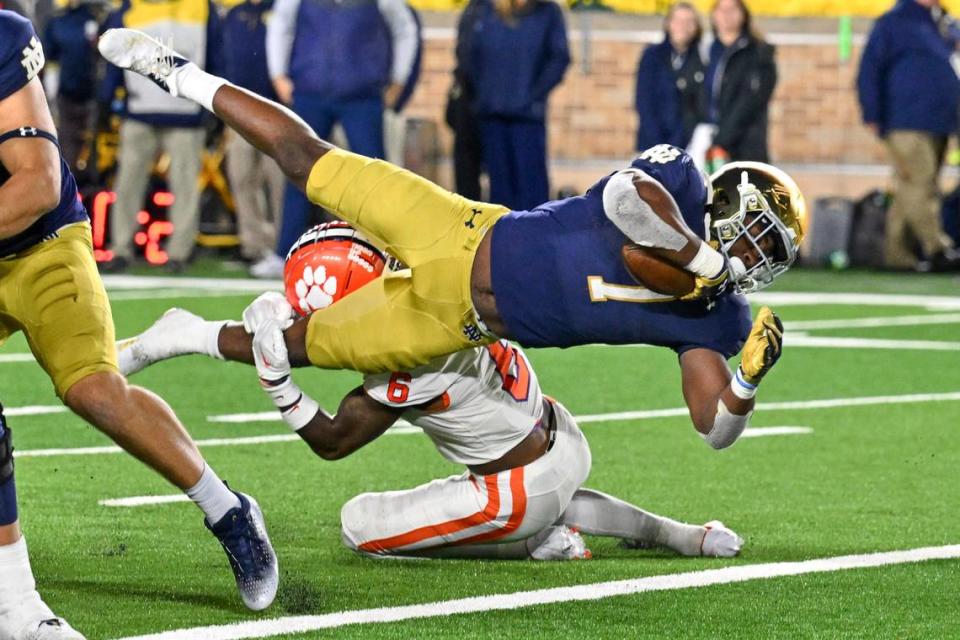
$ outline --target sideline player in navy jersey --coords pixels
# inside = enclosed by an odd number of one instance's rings
[[[531,211],[511,212],[500,206],[468,201],[398,167],[339,149],[320,139],[288,109],[257,97],[207,73],[158,42],[137,31],[122,29],[107,31],[99,43],[100,52],[113,64],[145,75],[172,94],[194,100],[216,114],[258,148],[276,159],[289,178],[314,202],[329,209],[409,267],[409,271],[368,284],[343,303],[319,310],[285,330],[292,364],[354,369],[366,373],[410,370],[436,357],[505,337],[527,346],[568,346],[590,343],[640,343],[670,347],[679,354],[684,396],[697,429],[716,449],[731,445],[743,431],[752,412],[757,384],[779,358],[783,327],[770,309],[762,308],[752,328],[747,303],[740,293],[761,289],[791,265],[802,236],[805,206],[794,181],[771,165],[735,163],[714,175],[711,189],[683,151],[664,145],[647,150],[627,169],[602,179],[586,195],[544,204]],[[191,352],[252,363],[251,329],[206,322],[182,311],[165,316],[144,334],[121,344],[121,368],[130,374],[158,360]],[[620,254],[628,241],[652,248],[697,276],[697,289],[683,300],[655,294],[634,284]],[[250,319],[288,313],[281,296],[266,294],[247,308]],[[712,196],[710,230],[720,251],[706,242],[705,206]],[[725,360],[743,349],[740,366],[733,377]]]
[[[75,181],[60,153],[54,127],[38,76],[44,64],[43,50],[30,22],[12,12],[0,10],[0,344],[16,331],[23,331],[33,354],[52,380],[57,394],[68,407],[191,496],[206,515],[208,525],[227,550],[244,601],[250,608],[263,609],[274,597],[277,580],[276,562],[255,500],[230,490],[206,464],[188,434],[165,402],[151,392],[129,385],[118,371],[110,306],[93,258],[91,231],[86,213],[79,201]],[[37,593],[18,519],[11,432],[0,413],[0,639],[82,638],[46,606]]]

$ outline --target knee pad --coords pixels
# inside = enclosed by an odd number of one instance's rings
[[[14,469],[12,435],[4,420],[1,405],[0,408],[0,526],[5,526],[16,522],[18,518],[16,488],[14,480]]]
[[[0,406],[0,486],[6,484],[9,480],[13,478],[14,470],[13,452],[12,435],[5,422],[2,411],[2,406]]]

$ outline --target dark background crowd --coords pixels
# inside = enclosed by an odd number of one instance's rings
[[[101,266],[108,273],[127,270],[154,239],[144,232],[143,208],[156,207],[158,186],[166,188],[163,217],[173,225],[163,242],[164,269],[177,273],[190,261],[210,217],[229,221],[240,245],[235,249],[255,277],[279,277],[288,248],[308,226],[324,215],[284,181],[277,165],[190,103],[172,98],[140,77],[102,64],[94,51],[97,35],[110,26],[135,27],[168,42],[210,71],[263,96],[287,104],[319,133],[366,155],[385,158],[416,170],[416,161],[403,149],[411,131],[402,113],[417,86],[423,51],[421,16],[403,0],[246,0],[225,10],[207,0],[167,0],[157,3],[126,2],[116,11],[98,1],[72,0],[42,26],[48,64],[43,81],[57,114],[63,153],[85,186],[114,190]],[[452,80],[444,119],[452,131],[455,189],[467,197],[492,201],[517,209],[530,209],[552,197],[548,166],[548,114],[550,93],[562,82],[572,62],[564,12],[554,0],[469,0],[459,18]],[[951,238],[943,231],[938,178],[948,135],[957,132],[960,82],[952,64],[960,32],[935,0],[899,0],[875,25],[862,58],[858,87],[864,122],[884,140],[897,176],[882,249],[885,265],[892,269],[951,270],[960,266]],[[707,173],[735,160],[770,161],[768,134],[770,103],[777,81],[776,56],[743,0],[717,0],[705,17],[690,2],[674,2],[665,14],[663,41],[645,48],[637,64],[635,102],[638,117],[637,151],[665,142],[686,149]]]

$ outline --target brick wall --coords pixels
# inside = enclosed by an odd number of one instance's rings
[[[829,30],[834,24],[826,21],[822,33],[771,33],[771,40],[776,43],[779,81],[771,107],[770,151],[776,162],[792,165],[835,164],[885,164],[883,149],[860,123],[854,84],[862,37],[858,37],[851,62],[840,63],[838,49]],[[590,70],[585,74],[581,68],[581,47],[571,19],[571,50],[574,60],[562,85],[555,91],[550,101],[549,146],[555,174],[571,164],[594,167],[615,163],[632,154],[638,120],[632,106],[636,65],[645,42],[658,37],[655,30],[656,21],[639,22],[633,21],[626,30],[614,20],[610,28],[596,31],[591,47]],[[409,114],[439,121],[442,117],[453,59],[452,29],[446,27],[428,29],[422,79],[409,109]],[[441,126],[441,149],[450,149],[449,130]]]

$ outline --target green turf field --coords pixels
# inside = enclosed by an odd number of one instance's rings
[[[107,439],[68,413],[9,414],[18,451],[17,475],[22,521],[41,592],[54,609],[92,639],[126,637],[200,626],[387,607],[724,568],[960,544],[958,472],[960,458],[960,282],[957,278],[796,272],[776,288],[776,305],[790,336],[783,358],[762,387],[752,427],[800,426],[811,433],[745,439],[720,453],[704,445],[683,416],[584,423],[595,461],[588,485],[689,523],[720,519],[747,539],[742,554],[735,560],[687,559],[661,552],[621,550],[613,540],[588,538],[593,560],[565,563],[466,561],[380,562],[356,557],[339,544],[339,507],[359,492],[405,488],[460,470],[444,461],[422,435],[390,433],[345,461],[325,463],[298,442],[202,447],[210,464],[236,488],[255,495],[263,506],[282,567],[277,603],[259,615],[244,611],[219,544],[202,527],[200,511],[187,502],[127,508],[100,506],[104,499],[177,493],[125,453],[37,455],[38,451],[110,445]],[[282,636],[291,638],[778,637],[944,638],[960,636],[960,559],[944,559],[568,602],[378,624],[366,623]],[[545,390],[579,416],[682,407],[676,355],[663,349],[596,347],[528,352]],[[133,379],[166,398],[197,440],[290,433],[280,422],[212,423],[210,416],[271,410],[251,368],[193,357],[158,364]],[[164,291],[112,290],[118,336],[139,332],[170,306],[181,306],[212,318],[237,317],[252,295],[164,286]],[[0,350],[3,401],[8,409],[58,406],[45,374],[30,359],[10,357],[28,350],[18,335]],[[357,374],[302,371],[297,381],[329,409],[360,379]],[[842,293],[937,296],[929,299],[873,298],[859,305]],[[193,631],[176,638],[268,637]],[[780,294],[825,291],[832,297],[816,298]],[[842,319],[825,329],[809,323]]]

